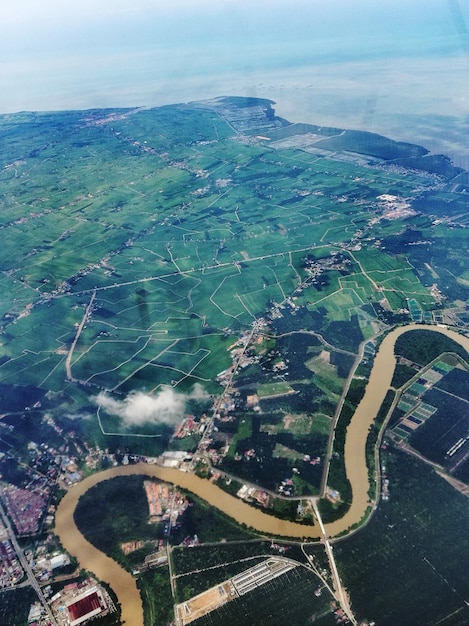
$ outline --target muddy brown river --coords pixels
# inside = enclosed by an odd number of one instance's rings
[[[122,607],[122,622],[128,626],[143,626],[143,609],[135,579],[114,561],[92,546],[80,532],[75,524],[73,514],[79,499],[88,489],[102,481],[118,476],[135,474],[144,475],[172,483],[194,493],[236,520],[260,532],[284,537],[318,539],[320,535],[318,526],[307,526],[278,519],[252,507],[223,491],[211,482],[199,478],[193,474],[149,464],[138,464],[130,466],[119,466],[90,476],[70,489],[59,504],[56,514],[55,531],[66,550],[77,558],[82,568],[94,573],[99,579],[109,584],[115,592]],[[433,326],[409,325],[394,330],[384,338],[375,359],[365,393],[354,414],[347,430],[345,448],[345,463],[347,475],[352,487],[352,503],[350,509],[341,519],[326,526],[327,533],[332,537],[342,533],[361,520],[369,504],[368,496],[369,482],[365,451],[366,441],[369,429],[383,401],[391,382],[395,366],[394,345],[399,336],[415,329],[427,329],[444,334],[459,343],[469,352],[469,339],[447,329]]]

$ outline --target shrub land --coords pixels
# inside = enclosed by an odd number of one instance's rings
[[[469,549],[467,534],[463,530],[467,514],[467,499],[425,464],[397,450],[389,449],[382,455],[389,483],[389,500],[381,504],[367,525],[355,535],[335,544],[334,552],[342,579],[350,595],[354,612],[359,619],[366,618],[384,626],[429,626],[443,623],[453,626],[460,626],[467,622],[465,559],[460,557]]]

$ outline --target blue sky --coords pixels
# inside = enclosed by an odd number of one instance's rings
[[[94,36],[99,34],[105,42],[118,41],[127,26],[127,38],[121,41],[124,46],[139,40],[142,35],[146,39],[153,33],[158,37],[173,38],[178,45],[184,45],[184,36],[216,37],[256,36],[268,36],[268,30],[288,39],[294,37],[298,29],[301,37],[320,28],[326,38],[344,38],[349,41],[376,37],[391,41],[419,39],[420,34],[436,36],[451,33],[456,34],[461,25],[457,21],[468,21],[467,3],[456,0],[334,0],[209,0],[107,0],[81,0],[77,2],[65,0],[5,0],[0,8],[3,49],[11,45],[16,51],[46,48],[51,49],[57,44],[73,46],[85,36],[88,28]]]
[[[450,120],[462,144],[463,123],[469,116],[468,76],[469,72],[469,2],[465,0],[112,0],[4,0],[0,7],[0,112],[145,105],[153,106],[222,95],[256,95],[276,100],[279,113],[293,120],[368,128],[404,138],[411,135],[415,125],[438,115]],[[426,139],[432,140],[427,130],[420,129]]]

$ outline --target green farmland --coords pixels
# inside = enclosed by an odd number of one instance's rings
[[[280,442],[305,457],[324,453],[325,438],[309,449],[296,430],[297,416],[303,416],[302,434],[325,432],[310,425],[331,419],[360,343],[378,336],[391,325],[425,314],[425,320],[465,323],[468,288],[467,236],[455,213],[447,224],[441,207],[462,201],[457,185],[450,185],[448,172],[425,168],[424,150],[374,136],[348,133],[339,140],[324,135],[320,150],[308,145],[308,134],[317,128],[291,125],[276,117],[269,101],[222,98],[211,102],[146,109],[126,109],[14,114],[0,117],[3,146],[0,167],[2,248],[0,252],[0,384],[31,385],[48,393],[58,414],[84,412],[90,432],[95,432],[95,399],[103,389],[118,399],[137,391],[153,394],[168,386],[186,394],[197,382],[208,394],[219,395],[224,387],[216,377],[232,365],[230,350],[237,338],[262,320],[262,334],[271,341],[270,351],[238,375],[236,384],[258,394],[266,423],[293,440]],[[408,168],[396,167],[394,160],[406,154]],[[303,331],[312,332],[313,342],[302,344]],[[272,367],[282,358],[285,370]],[[317,490],[317,478],[305,481]]]
[[[397,624],[426,626],[444,623],[453,626],[466,624],[468,619],[464,563],[461,553],[467,552],[467,535],[460,532],[467,523],[467,499],[456,491],[430,468],[400,452],[394,451],[382,455],[390,482],[389,502],[383,502],[369,524],[354,536],[335,545],[335,554],[342,578],[350,594],[357,618],[372,620],[384,626]],[[435,502],[444,503],[444,506],[435,506]]]
[[[280,518],[311,525],[314,513],[309,496],[317,496],[324,524],[340,517],[352,501],[351,486],[344,467],[347,427],[364,393],[381,339],[393,326],[414,321],[448,326],[466,334],[469,327],[469,273],[466,174],[418,146],[392,141],[374,134],[291,124],[277,117],[269,100],[221,98],[212,101],[147,109],[117,109],[0,115],[0,232],[0,468],[3,479],[29,484],[41,474],[57,490],[69,467],[83,474],[168,453],[168,464],[178,458],[202,478],[212,478],[232,495],[249,492],[250,503]],[[429,464],[440,465],[464,484],[468,476],[467,438],[468,364],[465,350],[429,331],[413,331],[398,338],[394,381],[377,418],[380,425],[390,411],[388,433],[373,425],[366,450],[371,485],[379,485],[377,470],[386,471],[386,496],[369,518],[375,495],[370,487],[366,524],[352,537],[334,543],[334,555],[356,619],[385,624],[460,625],[468,623],[462,554],[467,550],[467,501],[428,467],[389,445],[412,445]],[[255,541],[252,533],[195,499],[182,525],[171,531],[173,572],[146,569],[140,578],[147,622],[158,608],[165,622],[173,603],[184,602],[273,553],[274,539]],[[297,565],[287,573],[197,619],[196,624],[337,624],[324,545],[290,545],[286,554]],[[96,506],[83,498],[77,514],[101,536],[95,541],[131,570],[146,550],[124,559],[118,546],[121,540],[168,540],[170,528],[147,526],[147,504],[139,479],[114,483],[109,499],[98,490],[88,495],[101,503],[103,526],[95,528]],[[382,435],[389,446],[381,458],[377,454]],[[165,397],[164,409],[148,410]]]

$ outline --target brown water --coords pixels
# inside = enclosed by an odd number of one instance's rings
[[[102,481],[119,476],[144,475],[177,485],[197,495],[213,506],[221,510],[240,523],[244,523],[261,533],[265,532],[277,536],[318,539],[320,535],[317,526],[305,526],[284,520],[280,520],[248,505],[237,498],[228,494],[212,483],[193,474],[149,464],[142,463],[137,465],[119,466],[87,477],[82,482],[71,488],[59,504],[56,514],[56,524],[55,531],[67,551],[78,559],[81,567],[94,573],[99,579],[109,583],[116,594],[122,607],[122,622],[130,626],[143,626],[143,613],[141,600],[134,578],[114,561],[91,545],[80,532],[74,522],[73,513],[81,496],[90,488]]]
[[[376,416],[390,386],[396,363],[394,352],[394,346],[397,339],[403,334],[409,331],[427,329],[444,334],[460,344],[469,354],[469,338],[447,329],[434,326],[430,327],[414,324],[397,328],[384,338],[375,357],[373,367],[365,393],[355,412],[347,430],[344,455],[347,476],[352,486],[352,503],[346,514],[339,520],[326,526],[329,535],[334,536],[345,531],[362,518],[370,504],[368,496],[369,483],[365,449],[368,432]]]
[[[122,608],[121,623],[131,626],[143,626],[143,610],[139,592],[134,578],[114,561],[90,544],[81,533],[75,524],[73,515],[79,499],[92,486],[117,474],[112,473],[106,477],[106,471],[89,477],[70,489],[59,504],[56,514],[55,523],[55,531],[65,549],[79,560],[81,568],[89,571],[96,575],[98,579],[109,584],[115,593]]]
[[[56,515],[56,532],[66,550],[77,558],[82,568],[91,571],[100,579],[110,584],[122,607],[122,621],[129,626],[143,626],[143,612],[141,600],[134,578],[111,559],[95,548],[86,540],[75,525],[73,514],[79,499],[89,488],[104,480],[119,476],[136,474],[145,475],[175,484],[194,493],[213,506],[223,511],[238,522],[243,523],[261,533],[296,538],[319,539],[319,526],[307,526],[278,519],[252,507],[223,491],[212,483],[193,474],[149,464],[139,464],[113,468],[88,477],[69,491],[59,505]],[[398,337],[404,333],[416,329],[423,329],[418,324],[398,328],[385,337],[376,356],[366,391],[353,416],[347,431],[345,447],[345,461],[346,471],[352,487],[352,505],[343,518],[325,526],[327,533],[333,537],[345,531],[362,518],[369,504],[368,495],[369,483],[365,452],[366,440],[370,426],[375,418],[390,385],[395,366],[394,345]],[[459,343],[469,352],[469,339],[449,330],[436,327],[424,327],[433,331],[443,333]]]

